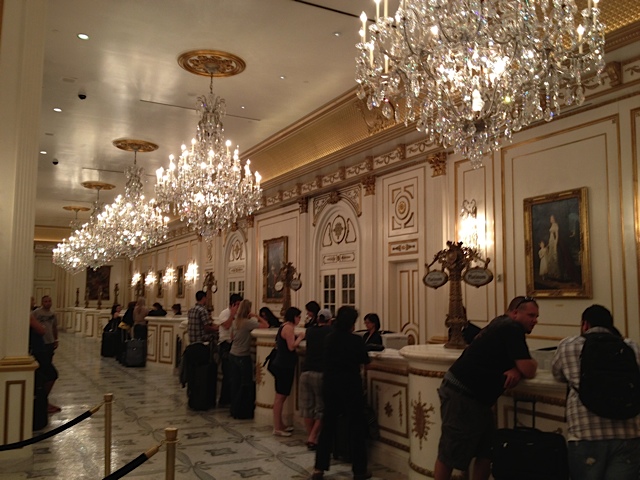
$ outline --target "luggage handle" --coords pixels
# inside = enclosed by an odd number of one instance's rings
[[[530,428],[535,428],[536,414],[536,404],[537,400],[532,397],[521,397],[513,396],[513,405],[514,403],[513,412],[514,428],[518,428],[517,413],[518,415],[518,402],[526,402],[531,404],[531,414],[532,424]]]

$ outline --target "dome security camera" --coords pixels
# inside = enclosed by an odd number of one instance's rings
[[[59,161],[57,159],[53,159],[52,164],[54,165],[58,165]]]
[[[78,98],[81,100],[85,100],[87,97],[87,95],[85,91],[81,90],[78,94]]]

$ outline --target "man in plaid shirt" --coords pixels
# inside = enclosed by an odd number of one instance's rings
[[[572,479],[579,480],[638,480],[640,473],[640,416],[625,420],[611,419],[598,416],[587,409],[580,400],[578,392],[580,377],[580,356],[585,340],[584,334],[595,332],[611,332],[618,333],[613,324],[613,319],[609,310],[600,305],[593,305],[582,312],[581,335],[570,337],[561,341],[552,361],[552,372],[555,378],[569,384],[566,406],[568,429],[569,466]],[[640,364],[640,347],[632,340],[624,340],[634,351]]]
[[[214,325],[209,313],[205,306],[207,301],[207,293],[203,291],[198,291],[196,294],[196,305],[188,311],[188,331],[190,343],[201,343],[210,341],[214,332],[218,330],[217,325]]]

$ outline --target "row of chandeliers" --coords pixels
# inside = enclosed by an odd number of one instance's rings
[[[169,218],[163,215],[172,211],[200,236],[207,240],[231,228],[240,219],[250,215],[261,206],[260,174],[251,172],[249,159],[241,168],[238,149],[230,150],[231,142],[225,141],[222,120],[226,113],[224,99],[213,94],[212,87],[213,78],[235,75],[244,70],[245,64],[240,58],[224,52],[199,50],[182,54],[178,61],[181,66],[192,73],[210,77],[210,94],[198,98],[197,109],[199,116],[196,133],[190,148],[182,146],[182,153],[175,163],[172,154],[168,170],[161,168],[157,170],[156,200],[145,201],[141,179],[144,169],[137,167],[137,153],[158,149],[157,145],[140,140],[122,139],[113,142],[116,147],[134,152],[134,165],[125,171],[127,179],[124,196],[118,196],[113,203],[104,207],[96,200],[90,220],[61,242],[53,252],[53,262],[74,274],[88,267],[96,269],[118,257],[126,256],[132,259],[166,239]],[[98,192],[107,185],[100,182],[90,182]],[[83,207],[67,207],[76,212]]]

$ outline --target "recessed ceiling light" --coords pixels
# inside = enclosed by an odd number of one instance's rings
[[[332,34],[336,37],[338,37],[342,34],[339,32],[335,32]]]
[[[245,109],[245,106],[243,105],[241,105],[241,109]]]
[[[77,37],[82,40],[88,40],[89,38],[88,34],[80,33],[76,35],[78,36]]]
[[[280,79],[283,80],[286,78],[286,77],[282,75],[281,77],[280,75]]]
[[[40,151],[39,153],[45,155],[47,154],[47,152],[43,150],[44,151]]]
[[[55,112],[60,112],[63,110],[57,107],[53,109]]]

